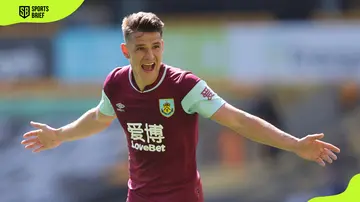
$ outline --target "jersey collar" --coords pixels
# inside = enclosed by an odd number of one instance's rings
[[[137,91],[141,93],[146,93],[154,90],[158,87],[160,86],[160,85],[163,81],[165,79],[167,68],[164,64],[161,64],[158,77],[154,83],[147,86],[145,86],[144,91],[140,91],[139,88],[136,83],[135,80],[132,70],[131,66],[130,65],[129,72],[129,81],[132,87],[133,88]]]

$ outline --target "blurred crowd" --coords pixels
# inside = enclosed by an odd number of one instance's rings
[[[314,196],[334,194],[343,192],[349,180],[360,169],[359,133],[360,103],[359,90],[360,62],[357,58],[360,47],[360,24],[355,21],[359,18],[360,0],[270,0],[240,1],[220,0],[181,1],[171,0],[104,0],[100,1],[88,0],[76,12],[64,20],[47,24],[20,24],[0,28],[0,158],[3,162],[0,168],[0,202],[32,202],[47,201],[58,202],[125,201],[127,189],[127,148],[122,130],[117,121],[106,131],[85,140],[67,143],[54,150],[35,155],[23,149],[20,143],[23,133],[30,130],[29,120],[43,122],[57,128],[74,120],[84,112],[98,103],[104,78],[114,67],[128,64],[118,48],[122,38],[120,27],[122,19],[125,15],[142,10],[154,12],[164,19],[166,25],[165,36],[165,62],[190,70],[207,80],[216,91],[232,104],[260,117],[300,138],[311,133],[324,132],[327,140],[343,149],[337,162],[325,168],[304,161],[292,154],[251,142],[208,120],[201,119],[198,165],[203,177],[207,202],[280,202],[304,202]],[[330,23],[312,30],[311,23],[320,21]]]

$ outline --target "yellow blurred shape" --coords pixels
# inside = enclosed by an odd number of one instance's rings
[[[357,174],[351,179],[347,188],[343,193],[337,195],[331,196],[327,196],[312,198],[314,199],[309,200],[309,202],[359,202],[360,200],[360,174]]]

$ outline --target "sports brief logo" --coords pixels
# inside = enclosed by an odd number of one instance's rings
[[[36,18],[43,18],[45,17],[45,13],[49,12],[49,6],[19,6],[19,16],[25,19],[29,17],[30,15],[32,19]]]
[[[168,118],[172,116],[174,114],[175,110],[175,106],[174,99],[172,98],[168,99],[159,99],[159,105],[160,113],[164,116]]]
[[[25,19],[30,16],[30,6],[19,6],[19,16]]]

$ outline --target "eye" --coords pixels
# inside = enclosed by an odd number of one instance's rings
[[[154,47],[155,49],[160,48],[160,45],[154,45],[153,49]]]
[[[138,47],[137,46],[136,51],[144,50],[146,48],[142,47]]]

